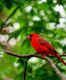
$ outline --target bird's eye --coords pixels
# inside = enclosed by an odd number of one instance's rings
[[[29,36],[32,37],[32,35]]]

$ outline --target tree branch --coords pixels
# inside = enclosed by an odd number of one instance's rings
[[[25,61],[24,64],[24,80],[26,80],[26,76],[27,66],[27,61]]]
[[[5,20],[1,25],[0,31],[2,31],[2,30],[4,26],[4,22],[6,24],[9,19],[14,15],[17,10],[18,10],[19,6],[17,6],[13,11]]]
[[[60,72],[52,60],[48,60],[48,62],[49,62],[51,66],[55,71],[61,78],[61,80],[66,80],[66,79],[63,73]]]
[[[49,63],[50,63],[51,66],[62,79],[62,80],[66,80],[66,79],[63,73],[60,72],[56,66],[53,61],[46,58],[37,54],[33,54],[23,55],[16,54],[7,50],[3,49],[3,50],[6,54],[10,55],[21,58],[28,58],[28,60],[32,57],[37,57],[47,61]],[[26,75],[27,65],[27,61],[24,66],[24,80],[26,80]],[[66,58],[66,55],[59,55],[61,56],[65,56]],[[49,55],[48,57],[50,57]],[[53,57],[52,55],[51,57]]]
[[[6,19],[4,22],[5,23],[14,15],[17,10],[18,10],[19,6],[17,6],[13,11]]]
[[[27,58],[34,57],[38,57],[43,59],[42,56],[37,55],[39,54],[31,54],[25,55],[21,55],[11,52],[8,50],[3,49],[4,52],[6,52],[6,54],[10,55],[21,58]],[[59,55],[61,56],[65,56],[66,58],[66,55]],[[55,57],[53,56],[47,56],[50,57]]]
[[[26,76],[27,66],[29,58],[25,59],[19,58],[18,63],[19,61],[22,65],[23,62],[24,66],[24,80],[26,80]]]

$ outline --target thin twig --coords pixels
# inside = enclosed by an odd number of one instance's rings
[[[13,11],[6,19],[4,22],[5,23],[12,17],[19,8],[19,6],[17,6]]]
[[[53,60],[48,60],[48,62],[49,62],[51,66],[55,71],[61,78],[61,80],[66,80],[66,78],[63,73],[61,73],[54,63]]]
[[[26,80],[26,77],[27,65],[29,58],[23,60],[22,58],[19,58],[18,62],[22,64],[23,62],[24,64],[24,80]]]
[[[27,66],[27,61],[25,61],[24,64],[24,80],[26,80],[26,76]]]
[[[4,23],[6,24],[9,19],[13,16],[20,6],[17,6],[9,16],[5,19]],[[3,22],[1,25],[0,31],[2,31],[2,30],[4,26]]]

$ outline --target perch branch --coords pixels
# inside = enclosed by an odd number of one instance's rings
[[[25,55],[21,55],[11,52],[8,50],[3,49],[4,52],[6,52],[6,54],[14,56],[21,58],[25,58],[36,57],[42,58],[42,56],[40,56],[37,54],[31,54]],[[59,55],[61,56],[65,56],[66,58],[66,55]],[[55,57],[53,56],[47,56],[50,57]]]
[[[60,72],[54,63],[53,60],[48,60],[48,62],[49,62],[51,66],[55,71],[61,78],[61,80],[66,80],[63,73]]]
[[[7,50],[3,49],[4,52],[6,52],[6,54],[10,55],[21,58],[26,58],[37,57],[42,59],[45,60],[50,63],[51,66],[62,79],[62,80],[66,80],[64,77],[64,74],[60,72],[56,66],[53,61],[46,58],[38,55],[39,54],[35,54],[23,55],[16,54]],[[26,73],[27,67],[27,63],[25,63],[24,72],[24,80],[26,80]],[[61,56],[65,56],[66,58],[66,55],[59,55]],[[50,57],[50,56],[49,55],[49,57]],[[52,56],[51,55],[51,57],[52,57]]]

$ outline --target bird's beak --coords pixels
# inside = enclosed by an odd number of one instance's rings
[[[31,37],[29,36],[26,38],[31,39]]]

